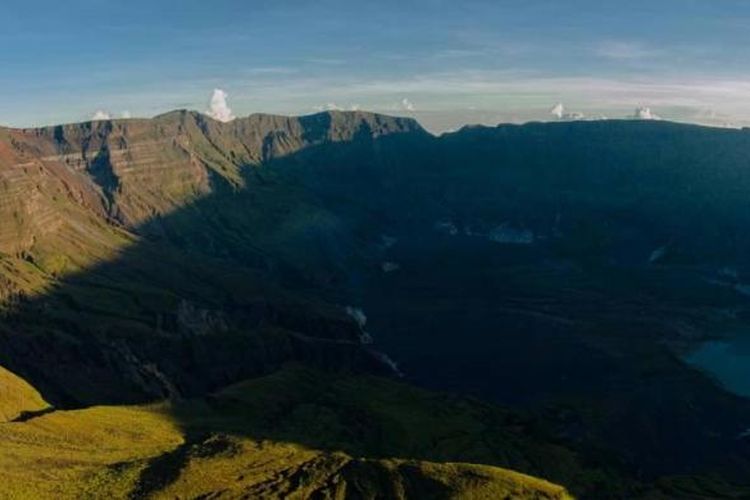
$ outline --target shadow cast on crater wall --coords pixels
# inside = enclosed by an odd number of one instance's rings
[[[715,326],[747,322],[747,304],[731,288],[707,282],[706,273],[727,260],[744,270],[748,238],[739,230],[747,220],[739,190],[749,178],[731,170],[747,138],[740,132],[718,133],[679,125],[606,122],[467,130],[440,138],[409,132],[374,138],[364,124],[348,141],[318,144],[242,167],[235,183],[210,172],[210,194],[165,215],[155,215],[132,230],[139,237],[114,259],[62,278],[43,296],[23,300],[6,313],[0,331],[0,364],[21,375],[60,408],[211,396],[171,406],[171,414],[198,445],[217,433],[293,443],[358,455],[468,461],[510,466],[552,478],[572,476],[555,468],[544,442],[559,442],[578,451],[592,467],[606,464],[637,478],[709,472],[736,479],[750,471],[748,440],[737,438],[750,422],[750,405],[681,363],[667,343],[685,341],[683,330],[701,335]],[[353,375],[391,374],[374,349],[384,348],[403,364],[409,381],[523,406],[533,417],[522,417],[460,398],[431,396]],[[501,224],[534,232],[534,242],[526,247],[501,244],[484,237]],[[345,312],[348,305],[365,305],[377,344],[363,344],[362,326]],[[709,176],[716,187],[699,184],[712,155],[699,150],[732,149]],[[291,361],[308,365],[237,388],[215,392],[240,381],[272,374]],[[649,255],[666,242],[669,250],[663,266],[651,265]],[[309,128],[307,140],[322,140],[331,123]],[[446,427],[430,418],[453,404],[465,409],[446,410]],[[456,227],[456,235],[439,234],[434,225],[447,222]],[[383,260],[399,262],[399,272],[381,271]],[[476,429],[463,438],[450,436],[468,426]],[[383,244],[384,235],[399,242],[390,248]]]
[[[314,154],[332,158],[366,157],[379,147],[364,127],[351,142],[321,146],[256,166],[242,167],[244,188],[235,188],[218,176],[212,176],[212,194],[167,215],[157,215],[131,231],[139,236],[133,245],[120,249],[116,258],[54,281],[51,290],[38,297],[21,299],[4,313],[0,363],[25,378],[51,401],[63,407],[146,401],[167,397],[200,395],[238,381],[272,371],[286,361],[308,361],[324,369],[385,373],[390,371],[361,340],[361,328],[347,313],[336,292],[363,258],[348,218],[322,207],[288,172]]]

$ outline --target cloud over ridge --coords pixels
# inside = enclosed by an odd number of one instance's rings
[[[218,88],[214,88],[207,112],[208,115],[216,120],[223,122],[228,122],[233,120],[236,118],[228,104],[227,100],[228,96],[227,92]]]

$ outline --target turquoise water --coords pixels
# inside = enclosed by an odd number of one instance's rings
[[[741,396],[750,397],[750,333],[746,332],[737,336],[719,341],[712,341],[704,343],[697,349],[688,354],[685,358],[687,362],[709,373],[716,379],[728,390]]]

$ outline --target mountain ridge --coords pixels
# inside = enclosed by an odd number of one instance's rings
[[[749,471],[747,442],[737,438],[750,418],[750,406],[679,360],[680,353],[719,332],[744,327],[750,314],[741,286],[750,279],[747,196],[750,184],[750,141],[747,133],[654,122],[585,122],[472,128],[458,135],[431,136],[411,121],[360,113],[323,113],[303,119],[264,117],[224,124],[179,110],[158,120],[100,122],[23,132],[0,129],[0,364],[27,380],[47,401],[61,408],[199,398],[235,383],[276,373],[288,362],[304,363],[337,377],[350,372],[398,377],[438,390],[449,390],[528,409],[558,441],[610,471],[596,486],[612,495],[670,475],[716,472],[736,483]],[[610,432],[616,426],[623,436],[645,436],[649,439],[625,439]]]
[[[296,115],[288,115],[269,113],[252,113],[226,122],[215,119],[205,113],[185,108],[180,108],[158,114],[152,117],[113,118],[105,119],[93,119],[30,127],[22,127],[0,126],[0,131],[13,131],[31,133],[56,129],[87,128],[93,128],[97,124],[112,124],[116,125],[133,124],[140,124],[154,121],[158,122],[183,121],[188,118],[198,121],[206,121],[223,128],[229,128],[248,123],[257,123],[268,122],[277,123],[303,121],[313,122],[328,118],[331,122],[352,121],[359,120],[373,123],[378,121],[391,120],[415,131],[428,133],[415,118],[367,111],[326,110],[308,114]]]
[[[456,129],[435,134],[424,128],[416,118],[412,117],[375,111],[361,110],[326,110],[303,114],[283,114],[264,112],[255,112],[237,117],[225,122],[215,119],[207,113],[188,108],[177,108],[172,110],[164,111],[150,117],[140,117],[122,118],[114,117],[103,119],[87,119],[45,125],[23,126],[0,125],[0,130],[13,131],[30,131],[60,127],[85,125],[99,122],[106,123],[141,122],[168,118],[173,116],[190,115],[203,118],[224,125],[239,121],[244,121],[258,117],[263,117],[281,120],[295,119],[325,115],[355,116],[360,115],[369,115],[375,117],[395,118],[415,122],[422,130],[435,137],[455,134],[466,130],[488,128],[486,129],[522,127],[542,125],[563,126],[574,124],[579,127],[585,127],[592,124],[620,123],[629,124],[635,123],[648,124],[654,127],[674,125],[680,127],[691,127],[701,129],[732,131],[747,131],[750,127],[731,127],[693,122],[664,119],[605,118],[593,120],[532,120],[520,123],[510,122],[501,122],[494,124],[468,123]]]

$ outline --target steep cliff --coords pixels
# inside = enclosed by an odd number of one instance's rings
[[[287,290],[279,283],[280,276],[308,272],[301,268],[289,269],[283,255],[287,250],[297,255],[316,251],[293,245],[295,238],[336,239],[338,218],[309,201],[309,197],[260,166],[318,145],[343,143],[370,143],[389,134],[427,135],[415,121],[361,113],[327,113],[297,118],[255,115],[224,124],[193,112],[177,111],[148,120],[101,121],[30,130],[3,130],[0,134],[0,274],[4,315],[0,358],[60,402],[127,401],[195,393],[268,370],[289,359],[325,360],[338,369],[352,365],[377,371],[378,357],[360,344],[361,331],[341,305],[328,305],[311,295]],[[325,281],[331,274],[315,262],[308,269]]]
[[[536,418],[546,438],[603,467],[584,485],[564,483],[594,498],[635,497],[655,489],[667,495],[745,494],[748,474],[750,404],[681,360],[684,352],[723,332],[746,331],[750,310],[744,291],[750,278],[747,192],[750,187],[750,134],[743,130],[723,130],[661,122],[615,121],[474,127],[434,138],[413,121],[364,113],[326,113],[297,118],[257,115],[223,124],[192,112],[178,111],[148,120],[113,120],[40,129],[0,131],[0,363],[33,385],[48,402],[62,408],[200,397],[237,382],[276,372],[289,361],[305,362],[335,377],[377,373],[523,408]],[[301,405],[301,427],[344,409],[349,423],[358,422],[362,400],[342,408],[334,396],[323,409],[306,399]],[[509,463],[522,471],[567,481],[576,476],[522,461]],[[376,464],[366,475],[395,474],[404,463]],[[475,461],[503,465],[502,459],[481,457]]]

